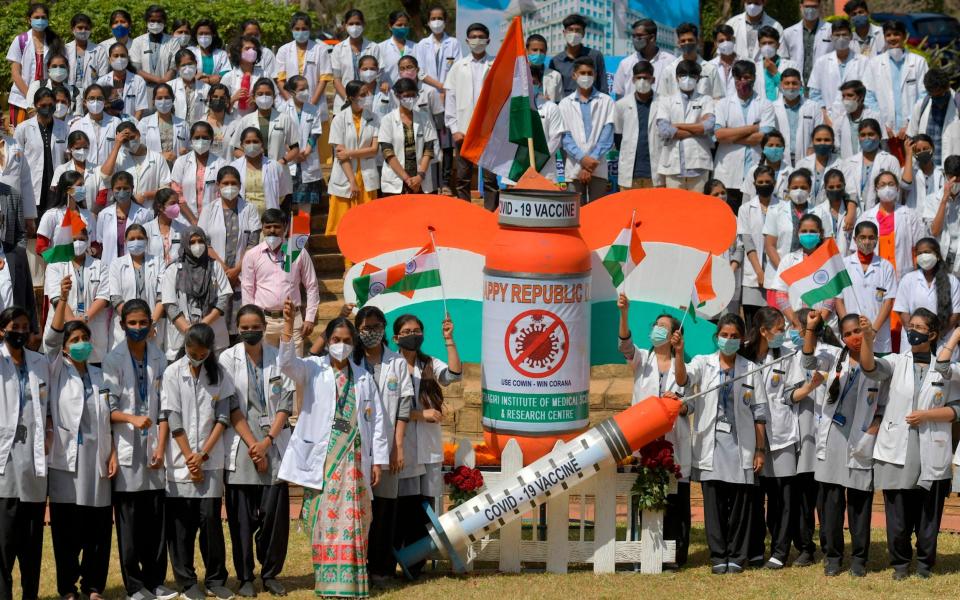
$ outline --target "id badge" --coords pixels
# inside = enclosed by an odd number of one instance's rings
[[[85,315],[85,302],[83,301],[78,301],[77,306],[76,314],[81,316]]]
[[[268,430],[272,424],[272,419],[267,415],[263,415],[259,417],[259,426],[263,429]]]
[[[349,421],[342,419],[335,419],[333,425],[333,430],[343,433],[349,433],[351,428]]]
[[[844,415],[835,413],[832,419],[834,423],[841,427],[844,427],[846,423],[846,418]]]
[[[730,423],[726,421],[718,421],[716,427],[716,431],[723,433],[730,433],[732,429]]]

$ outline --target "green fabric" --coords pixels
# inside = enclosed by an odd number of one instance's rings
[[[535,167],[537,171],[541,170],[550,158],[548,147],[539,114],[531,108],[529,96],[515,96],[510,99],[509,134],[508,138],[510,142],[519,145],[508,177],[516,182],[530,166],[528,140],[533,139]]]

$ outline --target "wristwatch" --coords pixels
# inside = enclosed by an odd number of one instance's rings
[[[265,438],[269,438],[269,439],[272,445],[275,441],[275,438],[269,433],[268,432],[265,436]]]
[[[203,452],[201,456],[203,462],[207,462],[209,459],[210,458],[208,453],[207,452]]]
[[[421,171],[418,171],[417,174],[421,179],[424,179],[425,177],[425,172]]]

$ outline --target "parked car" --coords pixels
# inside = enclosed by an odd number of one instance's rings
[[[908,34],[908,44],[917,47],[925,46],[931,48],[938,48],[946,46],[960,39],[960,21],[951,16],[937,13],[913,13],[909,14],[891,13],[871,13],[871,20],[881,24],[889,20],[895,20],[904,23]]]

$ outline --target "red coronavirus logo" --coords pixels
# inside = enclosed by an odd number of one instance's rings
[[[515,370],[522,375],[533,378],[543,378],[554,374],[564,363],[569,350],[569,335],[565,324],[556,314],[545,310],[535,309],[518,314],[507,326],[505,336],[505,349],[508,360]]]

